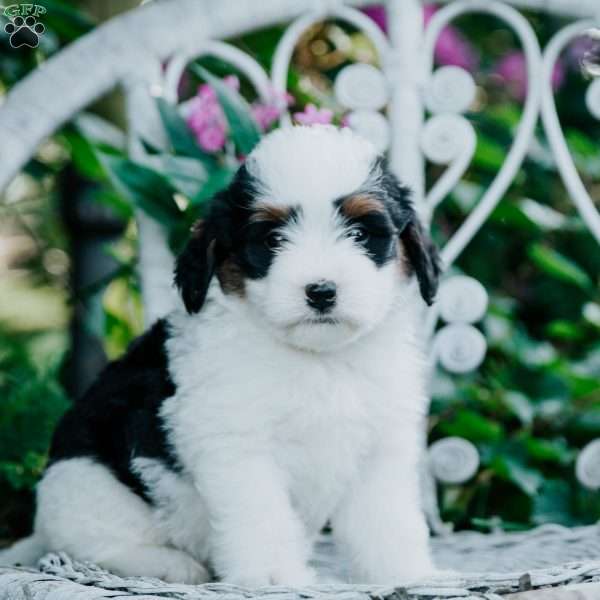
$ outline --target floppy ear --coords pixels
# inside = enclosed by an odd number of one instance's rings
[[[409,221],[399,235],[402,242],[409,262],[416,275],[419,285],[420,293],[427,304],[431,306],[437,292],[441,267],[439,255],[436,247],[427,234],[420,223],[415,213],[411,210],[412,214]]]
[[[210,222],[200,220],[194,225],[189,241],[177,259],[174,274],[174,282],[179,291],[188,313],[193,314],[199,312],[204,303],[212,277],[215,271],[216,261],[215,251],[216,241],[216,234]]]
[[[411,269],[416,275],[422,297],[428,305],[432,305],[438,287],[441,265],[439,255],[436,247],[422,226],[412,204],[410,190],[401,184],[394,174],[387,168],[386,162],[382,158],[377,165],[380,172],[379,182],[385,191],[390,201],[390,213],[393,221],[398,229],[400,238]]]

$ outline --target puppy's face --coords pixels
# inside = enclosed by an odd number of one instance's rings
[[[198,228],[177,264],[176,281],[189,313],[200,311],[212,274],[216,273],[224,293],[236,295],[242,300],[250,317],[268,329],[278,338],[296,347],[313,351],[332,350],[354,341],[382,321],[397,299],[406,293],[412,273],[417,275],[423,297],[429,303],[435,294],[438,274],[437,254],[419,226],[406,190],[389,174],[369,143],[349,131],[325,127],[281,129],[265,138],[248,158],[229,188],[215,199],[209,217]]]

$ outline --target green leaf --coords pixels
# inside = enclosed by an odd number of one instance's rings
[[[526,449],[530,457],[539,461],[557,463],[563,465],[567,465],[571,463],[574,457],[574,452],[563,438],[557,438],[549,440],[531,437],[524,440]]]
[[[572,261],[556,251],[538,243],[534,243],[529,246],[528,255],[537,266],[543,271],[557,279],[577,286],[585,290],[589,290],[592,286],[592,282],[587,273]]]
[[[518,458],[514,456],[498,456],[497,455],[490,466],[500,476],[512,482],[520,488],[523,492],[529,496],[534,496],[537,491],[544,481],[542,474],[536,469],[531,468],[525,464]]]
[[[151,217],[169,229],[176,225],[180,218],[180,211],[173,199],[175,190],[163,176],[148,168],[124,158],[103,153],[99,153],[100,159],[111,181],[117,190],[135,206],[145,212]]]
[[[96,24],[89,16],[72,5],[67,5],[62,2],[54,0],[45,0],[41,3],[48,11],[40,17],[42,21],[48,29],[54,32],[67,41],[73,41],[91,31]]]
[[[197,143],[187,124],[179,112],[176,106],[168,102],[163,98],[157,96],[156,101],[161,120],[165,129],[168,139],[175,154],[181,155],[198,159],[209,169],[216,167],[216,162],[213,157],[203,152]],[[155,149],[147,140],[142,143],[148,149]]]
[[[209,178],[209,174],[202,162],[196,159],[182,156],[175,156],[167,154],[160,154],[157,158],[161,165],[164,174],[178,191],[187,197],[192,198],[199,193]]]
[[[95,181],[102,180],[104,175],[104,171],[93,146],[87,138],[74,128],[68,127],[63,133],[64,138],[69,146],[71,159],[79,172],[86,178]]]
[[[569,515],[572,513],[571,500],[571,491],[567,482],[559,480],[546,480],[533,499],[533,504],[532,519],[535,524],[540,525],[546,523],[554,523],[567,526],[571,526],[575,524],[574,519]]]
[[[512,390],[507,390],[503,396],[503,402],[509,409],[523,424],[528,425],[532,422],[534,415],[534,409],[527,396],[519,392]]]
[[[463,437],[473,441],[496,441],[502,438],[503,433],[503,429],[500,424],[485,418],[475,412],[467,410],[462,410],[457,412],[453,419],[447,422],[441,422],[440,427],[445,434]]]
[[[548,324],[546,331],[547,335],[555,338],[570,341],[580,340],[584,335],[582,328],[575,323],[567,320],[557,319]]]
[[[253,118],[248,104],[239,94],[198,64],[193,64],[192,68],[200,77],[213,87],[215,91],[231,130],[231,136],[238,150],[244,155],[248,155],[260,139],[260,131],[257,124]]]
[[[483,134],[478,134],[477,144],[473,159],[474,164],[482,168],[493,171],[498,171],[502,166],[506,157],[506,148],[494,140],[490,137]]]
[[[571,423],[572,429],[579,433],[583,433],[589,436],[596,436],[600,435],[600,408],[595,408],[575,415]]]
[[[225,167],[224,167],[210,173],[208,179],[204,182],[199,190],[191,199],[191,204],[197,206],[202,204],[211,198],[217,193],[227,187],[231,181],[235,173],[235,170]]]

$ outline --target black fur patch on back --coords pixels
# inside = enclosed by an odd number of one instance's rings
[[[84,396],[66,413],[55,432],[50,452],[50,464],[69,458],[90,457],[109,468],[119,480],[145,499],[150,502],[149,494],[140,478],[131,468],[131,462],[134,458],[143,457],[159,460],[167,467],[178,470],[177,460],[168,443],[159,412],[163,400],[173,395],[176,389],[168,373],[165,343],[168,337],[167,321],[159,320],[143,335],[132,343],[126,354],[120,359],[109,364]]]

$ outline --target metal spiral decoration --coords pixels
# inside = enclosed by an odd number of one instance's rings
[[[591,76],[596,77],[600,76],[600,28],[592,28],[587,33],[588,37],[595,41],[594,45],[591,49],[587,51],[583,59],[582,66],[587,73]]]
[[[486,313],[488,302],[488,296],[484,287],[476,279],[462,275],[449,278],[442,284],[438,296],[438,307],[439,315],[448,323],[436,333],[433,340],[433,351],[438,362],[448,371],[454,373],[465,373],[475,370],[484,360],[487,348],[487,343],[484,336],[473,324],[481,320]]]
[[[484,317],[488,304],[488,295],[483,285],[472,277],[458,275],[447,279],[441,284],[438,301],[441,318],[447,322],[476,323]]]
[[[586,105],[591,115],[595,118],[600,120],[600,79],[595,79],[587,89],[585,97]]]
[[[585,487],[594,491],[600,489],[600,437],[589,443],[583,448],[578,457],[576,463],[576,476],[579,482]]]
[[[456,66],[446,66],[438,69],[434,72],[430,79],[425,92],[425,103],[428,110],[433,114],[446,113],[464,113],[469,109],[476,97],[476,85],[472,76],[465,70]]]
[[[388,101],[388,95],[387,83],[382,72],[374,66],[363,63],[357,63],[343,68],[336,78],[334,85],[334,91],[336,98],[343,106],[354,109],[366,109],[378,111],[384,108]]]
[[[465,439],[458,437],[448,437],[435,442],[430,446],[428,451],[431,471],[436,479],[441,482],[447,484],[458,484],[463,483],[472,478],[476,473],[480,463],[478,451],[472,443]]]
[[[432,162],[438,164],[448,164],[461,154],[466,146],[472,127],[466,119],[459,115],[447,113],[448,114],[438,114],[428,120],[424,127],[421,142],[421,147],[426,157]]]
[[[380,111],[386,106],[389,100],[389,92],[387,83],[384,75],[380,70],[369,64],[355,64],[345,67],[336,77],[334,88],[336,99],[341,105],[350,110],[346,118],[349,127],[373,143],[378,152],[383,153],[388,149],[391,139],[391,133],[388,121]]]
[[[445,326],[437,332],[434,342],[434,350],[440,363],[447,371],[458,374],[468,373],[477,369],[484,360],[487,346],[486,341],[482,333],[472,325],[460,323],[454,323]]]

